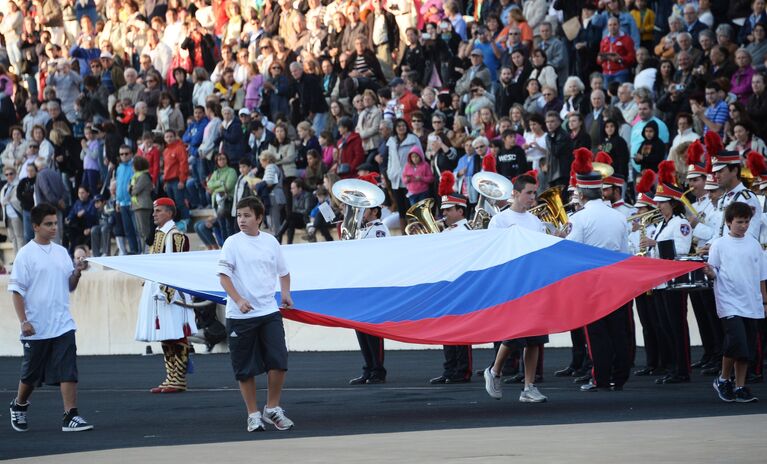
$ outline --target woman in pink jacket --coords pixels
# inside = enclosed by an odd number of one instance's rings
[[[411,149],[409,153],[407,163],[403,171],[402,177],[408,192],[408,198],[411,205],[428,197],[429,193],[429,185],[433,182],[434,177],[429,163],[425,161],[423,151],[417,146]]]

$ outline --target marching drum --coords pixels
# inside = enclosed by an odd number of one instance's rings
[[[668,290],[691,291],[700,291],[712,288],[712,283],[705,274],[703,267],[689,272],[669,281]],[[692,255],[691,255],[677,257],[676,260],[683,261],[705,263],[707,262],[707,256]]]

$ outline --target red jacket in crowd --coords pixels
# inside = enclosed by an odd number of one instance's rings
[[[600,43],[600,53],[596,61],[601,65],[603,74],[612,75],[625,70],[629,70],[635,61],[635,46],[633,41],[630,36],[621,33],[621,35],[614,37],[609,35],[603,38]],[[613,60],[603,58],[603,54],[617,54],[620,60]]]
[[[167,146],[163,152],[163,159],[164,163],[163,178],[163,182],[176,181],[185,183],[189,176],[188,157],[187,151],[184,143],[179,138]]]
[[[365,158],[365,154],[362,143],[361,138],[357,132],[351,132],[345,137],[340,138],[337,144],[338,154],[338,160],[337,162],[339,169],[342,164],[348,164],[350,169],[344,173],[338,173],[342,179],[351,178],[357,178],[357,167],[362,164]]]

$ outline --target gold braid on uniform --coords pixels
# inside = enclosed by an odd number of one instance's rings
[[[152,254],[156,254],[164,252],[165,233],[157,229],[155,232],[154,238],[151,251]]]

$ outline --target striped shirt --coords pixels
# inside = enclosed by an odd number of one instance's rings
[[[712,106],[708,106],[705,111],[705,115],[711,122],[722,125],[718,132],[720,136],[724,137],[724,123],[729,119],[729,112],[727,103],[723,100]],[[704,128],[704,135],[710,130],[707,124]]]

